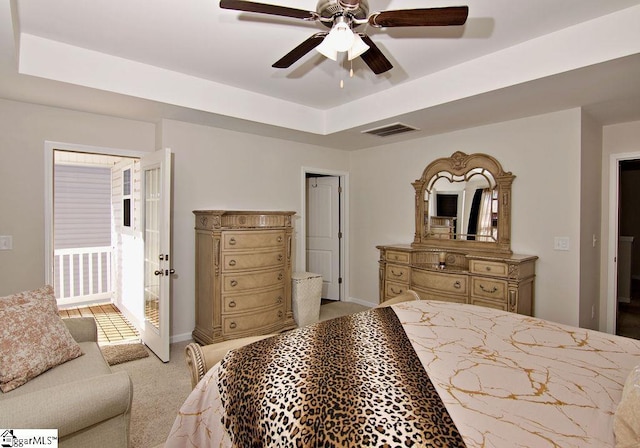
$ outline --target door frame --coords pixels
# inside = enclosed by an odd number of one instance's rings
[[[619,172],[620,162],[628,160],[636,160],[640,159],[640,152],[629,152],[625,153],[610,154],[609,159],[609,186],[608,237],[607,268],[607,290],[606,305],[607,315],[605,332],[612,334],[616,334],[617,316],[617,258],[619,231],[619,187],[620,179]]]
[[[306,178],[307,174],[315,174],[339,177],[342,190],[340,205],[340,227],[342,234],[340,241],[340,270],[339,274],[343,282],[339,285],[340,297],[340,301],[345,301],[348,297],[349,285],[349,255],[348,251],[349,243],[349,218],[348,214],[349,188],[349,173],[344,171],[332,170],[317,168],[303,166],[301,174],[301,216],[298,242],[297,247],[298,266],[306,270],[306,214],[307,210],[306,191],[307,186]]]
[[[53,189],[54,185],[53,171],[54,167],[54,150],[60,150],[89,153],[89,154],[118,156],[139,158],[148,153],[147,152],[115,148],[111,148],[69,143],[50,141],[44,141],[44,173],[45,187],[44,212],[45,270],[45,280],[46,284],[53,284],[54,278],[54,248],[53,231],[54,193]]]

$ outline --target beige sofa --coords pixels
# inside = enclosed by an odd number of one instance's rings
[[[127,373],[122,371],[113,373],[105,360],[97,343],[97,328],[94,318],[78,318],[62,319],[72,336],[80,345],[83,355],[55,367],[32,379],[25,384],[9,392],[0,393],[0,428],[13,429],[27,428],[44,429],[58,428],[59,446],[64,448],[81,447],[127,447],[129,443],[129,427],[133,388],[132,383]]]
[[[206,373],[211,368],[225,356],[228,351],[232,350],[268,337],[273,336],[272,334],[240,338],[203,346],[196,343],[190,343],[185,349],[186,361],[190,370],[192,387],[196,386]],[[381,303],[376,307],[384,307],[407,301],[420,300],[419,294],[412,290],[407,291],[393,298]]]

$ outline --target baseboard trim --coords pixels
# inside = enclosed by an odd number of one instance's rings
[[[182,333],[184,334],[175,335],[170,337],[170,343],[174,343],[186,341],[192,339],[192,333]]]
[[[369,301],[364,300],[352,297],[350,297],[344,302],[352,302],[360,305],[369,307],[373,307],[377,305],[377,303],[373,303]]]

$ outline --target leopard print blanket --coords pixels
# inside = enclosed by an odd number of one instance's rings
[[[463,440],[423,367],[393,310],[389,308],[376,308],[368,311],[322,322],[258,342],[230,352],[221,362],[219,390],[224,409],[223,423],[237,447],[465,447]]]

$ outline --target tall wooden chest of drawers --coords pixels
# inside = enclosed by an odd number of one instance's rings
[[[293,318],[291,294],[292,246],[292,217],[296,212],[282,211],[254,211],[196,210],[195,215],[195,249],[196,277],[195,290],[196,320],[193,336],[194,340],[203,345],[241,337],[277,332],[297,327]]]

